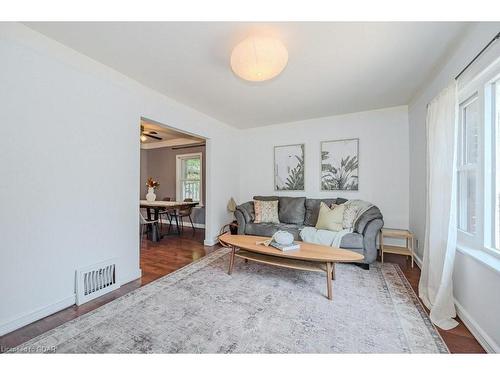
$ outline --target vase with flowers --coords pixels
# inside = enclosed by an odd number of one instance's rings
[[[156,181],[149,177],[146,183],[146,185],[148,188],[148,192],[146,195],[146,199],[148,202],[152,202],[155,201],[156,198],[155,189],[159,188],[160,184]]]

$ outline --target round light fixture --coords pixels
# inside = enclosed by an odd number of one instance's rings
[[[269,37],[255,37],[247,38],[238,44],[234,49],[231,55],[231,67],[234,73],[243,79],[250,81],[266,81],[276,76],[281,73],[287,64],[288,60],[288,53],[282,42],[277,39]]]

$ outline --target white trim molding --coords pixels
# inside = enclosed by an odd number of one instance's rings
[[[1,323],[0,326],[0,336],[1,336],[48,316],[75,304],[76,298],[75,294],[73,294],[59,301],[41,308],[37,309],[26,314],[21,315],[10,321]]]
[[[76,301],[76,294],[73,294],[65,298],[52,304],[39,308],[35,310],[18,316],[12,320],[0,323],[0,336],[1,336],[30,324],[64,309],[74,305]],[[121,282],[120,280],[121,286],[142,277],[142,270],[138,267],[133,273],[125,276]]]
[[[218,242],[218,238],[216,237],[217,238],[209,239],[211,238],[206,238],[204,241],[204,245],[207,246],[213,246],[217,244]]]
[[[454,300],[458,316],[484,349],[488,353],[500,353],[500,347],[480,326],[471,316],[459,302],[456,299]]]
[[[175,138],[177,139],[147,143],[141,143],[141,149],[145,149],[145,150],[161,148],[167,147],[184,146],[191,145],[196,146],[194,145],[199,145],[202,140],[196,140],[185,138]]]

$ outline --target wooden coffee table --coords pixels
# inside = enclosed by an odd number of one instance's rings
[[[232,248],[228,272],[231,275],[233,269],[235,256],[243,259],[281,267],[318,272],[326,272],[327,292],[328,299],[332,300],[332,282],[335,278],[335,263],[352,262],[358,262],[363,260],[364,256],[358,253],[348,250],[298,241],[302,247],[298,250],[294,250],[284,252],[270,246],[258,245],[256,243],[270,239],[267,237],[244,235],[232,235],[227,233],[218,238],[222,243],[226,244]]]

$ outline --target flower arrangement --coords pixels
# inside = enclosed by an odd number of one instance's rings
[[[159,182],[154,180],[150,177],[149,177],[146,183],[146,186],[149,188],[158,189],[160,185]]]

